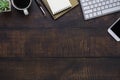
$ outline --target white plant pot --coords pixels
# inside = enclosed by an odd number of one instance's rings
[[[11,1],[10,0],[6,0],[9,2],[9,10],[1,11],[4,12],[10,12],[11,10]]]

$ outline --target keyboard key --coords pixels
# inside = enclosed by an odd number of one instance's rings
[[[96,0],[96,2],[99,2],[99,0]]]
[[[85,14],[92,13],[92,12],[91,8],[90,10],[85,11]]]
[[[95,4],[96,3],[95,0],[93,0],[93,2],[91,3]]]
[[[104,8],[105,10],[104,6],[101,6],[102,11]]]
[[[100,3],[97,5],[101,6],[103,4]]]
[[[113,5],[109,4],[109,8],[113,7],[111,6]]]
[[[115,7],[103,10],[102,11],[103,14],[106,14],[111,12],[120,10],[120,5],[119,7]]]
[[[82,6],[87,6],[89,4],[86,2],[82,4],[84,5]]]
[[[87,3],[90,5],[93,3],[91,1]]]
[[[94,14],[93,12],[93,16],[97,16],[97,15],[96,11]]]
[[[82,0],[82,3],[86,2],[84,1],[86,0]]]
[[[97,10],[100,11],[100,7],[98,7]]]
[[[102,15],[102,12],[100,11],[97,12],[98,15]]]
[[[106,4],[109,4],[109,1],[106,1]]]
[[[94,8],[93,4],[92,6],[91,4],[90,8]]]
[[[97,3],[96,5],[95,3],[94,7],[98,7]]]
[[[109,8],[108,7],[108,5],[105,5],[105,9]]]
[[[85,14],[85,18],[88,19],[89,17],[88,13],[86,16]]]
[[[118,1],[117,6],[120,5],[120,1],[119,3]]]
[[[102,1],[102,5],[105,5],[107,3],[103,2]]]
[[[86,10],[91,9],[89,8],[91,7],[87,6],[82,9]]]
[[[92,18],[93,16],[93,14],[89,14],[89,17]]]
[[[98,9],[94,8],[93,11],[96,12],[97,10]]]

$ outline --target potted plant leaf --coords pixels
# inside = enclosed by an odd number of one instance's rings
[[[10,0],[0,0],[0,13],[3,12],[7,12],[11,11],[11,4]]]

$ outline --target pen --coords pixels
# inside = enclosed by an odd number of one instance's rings
[[[39,7],[44,15],[45,17],[46,15],[46,14],[43,8],[42,7],[41,2],[38,0],[36,0],[36,2]]]

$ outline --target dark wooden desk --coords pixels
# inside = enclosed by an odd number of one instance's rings
[[[119,17],[120,17],[120,12],[108,15],[87,21],[84,21],[82,12],[80,8],[80,6],[78,6],[62,17],[55,21],[50,17],[49,13],[47,13],[47,17],[44,17],[36,5],[34,1],[33,2],[33,3],[29,11],[30,11],[30,15],[29,16],[25,16],[20,12],[16,11],[13,7],[12,12],[8,13],[0,14],[0,80],[120,80],[120,43],[115,41],[107,32],[107,30],[114,21]]]

